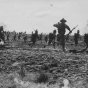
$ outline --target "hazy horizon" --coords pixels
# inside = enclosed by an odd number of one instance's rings
[[[52,25],[58,22],[63,18],[65,18],[67,21],[67,23],[66,23],[71,29],[77,25],[79,26],[73,31],[73,35],[79,28],[81,34],[87,33],[88,31],[88,0],[57,0],[0,0],[0,25],[4,25],[5,30],[8,31],[14,31],[14,30],[18,32],[23,31],[23,32],[26,31],[28,33],[30,33],[35,30],[33,29],[38,29],[39,33],[43,32],[44,33],[48,33],[53,31],[51,30],[57,29]]]

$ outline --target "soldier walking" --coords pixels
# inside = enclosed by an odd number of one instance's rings
[[[16,32],[13,37],[13,40],[16,41]]]
[[[55,42],[56,34],[56,30],[53,30],[53,33],[49,33],[49,40],[48,45],[50,45],[52,43],[55,49]]]
[[[9,43],[10,33],[10,32],[7,32],[7,40]]]
[[[0,37],[5,43],[5,38],[4,33],[3,26],[0,26]]]
[[[18,39],[19,41],[21,37],[21,33],[19,33],[18,35]]]
[[[45,43],[49,42],[48,41],[48,35],[47,35],[43,38],[45,39]]]
[[[74,35],[75,46],[79,45],[78,44],[78,39],[82,37],[80,37],[80,32],[81,31],[77,30],[77,34],[76,32]]]
[[[28,42],[27,41],[27,35],[26,35],[22,38],[24,39],[24,43]]]

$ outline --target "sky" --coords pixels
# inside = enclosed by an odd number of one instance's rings
[[[2,25],[4,26],[4,30],[9,31],[11,31],[22,32],[20,31],[30,33],[36,29],[38,29],[39,33],[44,32],[42,33],[47,33],[51,32],[55,29],[58,29],[54,27],[53,24],[57,23],[63,18],[64,18],[68,21],[66,23],[71,29],[77,25],[79,26],[74,30],[72,34],[73,34],[78,30],[80,30],[80,34],[88,33],[88,0],[0,0],[0,25]],[[68,34],[68,31],[67,32]]]

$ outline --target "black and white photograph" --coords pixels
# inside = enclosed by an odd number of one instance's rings
[[[0,0],[0,88],[88,88],[88,0]]]

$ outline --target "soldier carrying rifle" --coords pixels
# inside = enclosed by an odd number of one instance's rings
[[[59,24],[54,24],[53,26],[58,28],[58,32],[59,36],[58,35],[60,43],[64,52],[65,52],[65,35],[66,29],[68,29],[70,34],[72,32],[69,27],[69,26],[64,23],[67,22],[64,18],[60,20],[61,21],[57,23]]]

